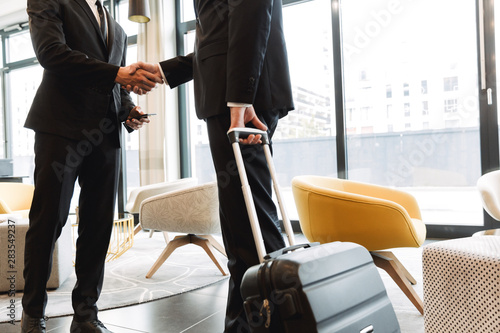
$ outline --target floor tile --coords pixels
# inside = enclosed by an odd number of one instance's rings
[[[193,333],[222,332],[225,312],[228,283],[227,279],[209,286],[185,293],[162,299],[137,305],[114,309],[99,311],[99,318],[105,325],[109,329],[116,333]],[[73,316],[51,317],[47,322],[47,332],[54,333],[68,333]],[[0,333],[20,333],[20,322],[16,322],[15,325],[4,323],[0,325]]]

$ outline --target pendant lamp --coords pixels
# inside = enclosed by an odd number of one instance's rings
[[[146,23],[150,21],[150,15],[149,0],[130,0],[129,3],[129,12],[128,16],[129,20],[134,22],[141,23]]]

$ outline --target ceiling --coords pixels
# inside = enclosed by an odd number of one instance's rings
[[[0,29],[1,29],[14,24],[26,22],[27,20],[26,8],[27,0],[0,0],[0,8],[2,9],[0,15]]]
[[[25,10],[27,1],[19,0],[0,0],[0,8],[2,8],[2,12],[1,16],[5,16],[14,12],[16,12],[20,10]]]

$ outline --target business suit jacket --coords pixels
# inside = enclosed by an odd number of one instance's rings
[[[44,69],[43,77],[26,120],[25,127],[38,131],[58,135],[77,140],[87,139],[83,133],[98,130],[105,132],[111,130],[102,121],[106,116],[113,121],[113,126],[120,128],[119,123],[125,121],[130,111],[134,106],[129,94],[114,82],[120,66],[125,66],[126,60],[127,36],[123,30],[106,11],[108,26],[108,41],[107,45],[100,31],[98,23],[86,0],[29,0],[27,9],[33,45],[38,60]]]
[[[252,104],[258,114],[264,112],[277,112],[281,118],[293,108],[292,92],[289,75],[286,49],[283,34],[281,0],[232,0],[195,0],[195,9],[197,13],[196,28],[196,38],[194,52],[186,56],[181,56],[160,63],[169,85],[173,88],[194,78],[194,91],[197,116],[201,119],[227,112],[227,102],[235,102]]]

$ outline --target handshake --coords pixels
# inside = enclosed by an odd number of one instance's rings
[[[155,64],[145,63],[140,61],[125,67],[120,67],[120,68],[116,77],[115,82],[118,83],[129,92],[133,91],[135,93],[139,95],[145,94],[155,88],[157,83],[164,84],[159,65]]]

